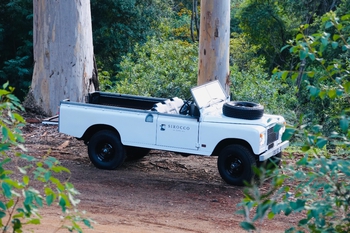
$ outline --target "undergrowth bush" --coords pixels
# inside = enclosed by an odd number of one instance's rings
[[[297,125],[288,128],[285,133],[284,140],[296,136],[303,141],[299,149],[299,154],[293,153],[288,161],[292,163],[282,163],[281,169],[267,170],[260,168],[255,170],[260,180],[268,182],[268,190],[261,190],[257,184],[248,184],[244,192],[245,197],[239,205],[240,207],[239,213],[244,215],[245,219],[241,224],[244,229],[250,231],[261,231],[263,227],[262,223],[267,219],[272,219],[279,214],[289,215],[293,213],[300,213],[298,223],[287,226],[286,232],[337,232],[341,233],[350,232],[350,161],[348,160],[350,132],[349,128],[350,96],[350,64],[349,60],[350,50],[349,40],[350,28],[350,14],[339,17],[335,12],[331,12],[322,17],[320,32],[312,35],[306,34],[308,25],[302,25],[299,35],[287,46],[292,54],[298,56],[301,61],[294,71],[277,71],[276,75],[283,79],[290,77],[294,81],[300,73],[300,64],[306,65],[305,69],[302,74],[304,83],[309,94],[310,109],[304,109],[308,113],[314,107],[322,110],[322,106],[317,106],[327,100],[329,109],[316,112],[317,121],[301,117]],[[323,131],[326,126],[328,131]],[[318,101],[317,105],[312,101]]]
[[[162,97],[172,97],[177,96],[181,98],[190,98],[190,88],[196,85],[198,65],[198,45],[194,43],[193,44],[177,40],[167,41],[158,40],[155,38],[150,38],[148,42],[141,46],[136,46],[133,54],[128,54],[123,60],[121,64],[122,71],[116,76],[117,81],[116,86],[112,91],[122,93],[147,96]]]
[[[65,228],[70,231],[82,232],[82,227],[77,223],[82,222],[87,226],[91,228],[91,221],[76,209],[79,201],[76,197],[79,193],[69,181],[69,179],[62,181],[56,176],[61,173],[71,174],[69,170],[60,164],[60,162],[48,154],[38,158],[25,154],[24,139],[22,135],[21,128],[25,125],[25,121],[19,113],[23,109],[18,98],[12,94],[13,90],[6,82],[0,92],[0,126],[1,130],[0,153],[1,158],[0,167],[0,228],[2,232],[23,232],[27,229],[26,226],[32,224],[40,224],[41,220],[40,209],[46,207],[53,208],[60,207],[62,212],[61,217],[61,226],[58,228]]]

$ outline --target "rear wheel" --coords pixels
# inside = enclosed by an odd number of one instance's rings
[[[114,132],[110,130],[101,130],[94,134],[91,138],[88,144],[88,151],[89,157],[91,161],[97,168],[110,170],[115,169],[123,163],[125,159],[125,151],[123,146],[118,135]]]
[[[256,165],[255,157],[251,151],[245,147],[241,145],[229,145],[223,149],[219,155],[217,163],[218,169],[221,176],[223,180],[229,184],[243,186],[245,181],[250,182],[254,176],[254,173],[252,167]]]

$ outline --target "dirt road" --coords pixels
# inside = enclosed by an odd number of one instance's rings
[[[203,157],[195,156],[183,157],[170,152],[156,151],[151,151],[150,155],[140,160],[131,162],[125,162],[122,167],[112,171],[100,170],[94,167],[88,160],[86,146],[75,139],[57,132],[57,126],[45,126],[39,123],[28,124],[24,130],[28,154],[38,157],[45,155],[50,150],[50,155],[59,159],[72,172],[70,180],[81,193],[79,209],[87,211],[89,217],[93,218],[96,222],[93,229],[84,232],[120,232],[124,233],[149,232],[231,232],[244,232],[239,226],[243,216],[235,214],[237,206],[243,196],[242,187],[229,186],[222,181],[217,171],[215,157]],[[46,210],[45,212],[42,226],[34,227],[35,232],[54,232],[55,228],[59,223],[59,210]],[[280,218],[276,220],[265,222],[263,226],[264,232],[283,232],[290,222],[294,221],[290,218]]]

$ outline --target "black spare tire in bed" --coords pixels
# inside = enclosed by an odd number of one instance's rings
[[[258,103],[241,101],[232,101],[225,103],[223,106],[223,113],[225,116],[243,119],[252,120],[260,119],[263,115],[264,111],[264,107]]]

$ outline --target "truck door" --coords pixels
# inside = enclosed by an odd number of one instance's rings
[[[165,114],[167,115],[159,114],[157,123],[156,142],[157,146],[163,146],[177,148],[189,149],[194,150],[198,150],[198,133],[199,123],[196,118],[184,117],[176,115],[170,114]]]

